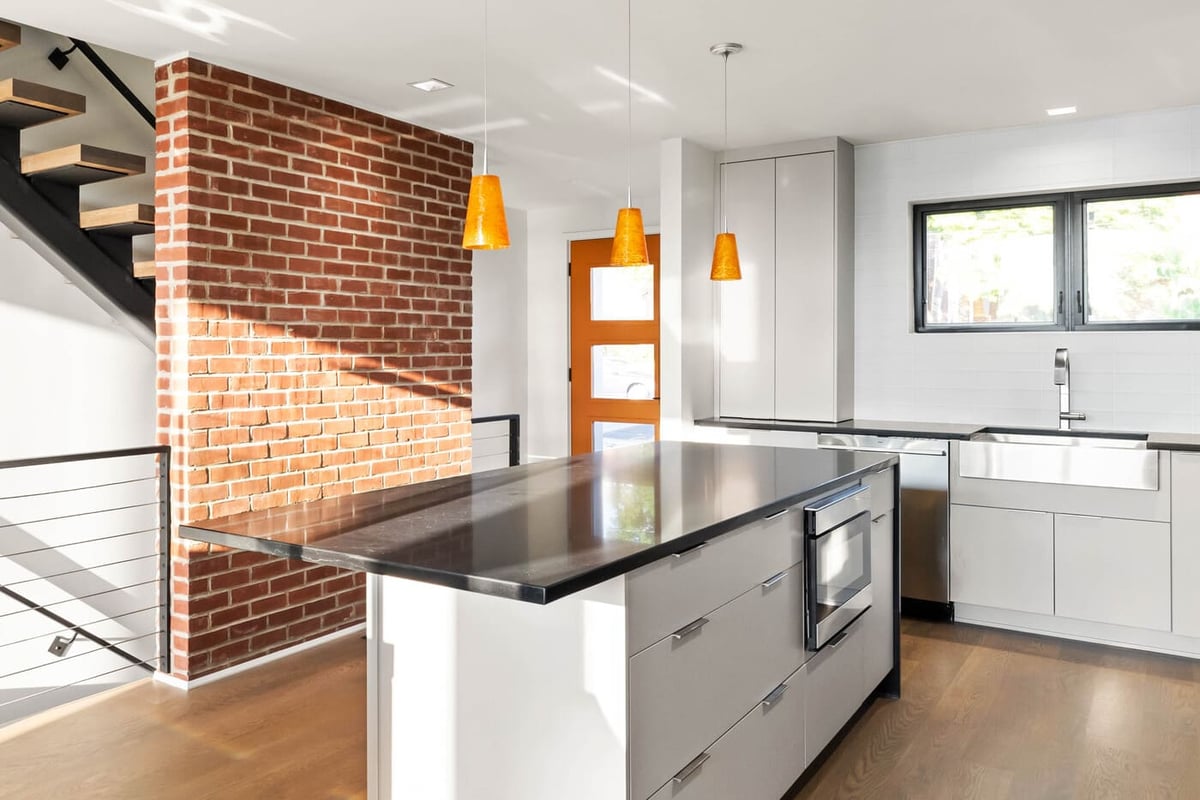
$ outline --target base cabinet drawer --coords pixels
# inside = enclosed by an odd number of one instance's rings
[[[1050,615],[1054,612],[1054,515],[1049,513],[960,505],[951,506],[951,598],[953,602]]]
[[[631,797],[646,798],[668,781],[804,662],[803,619],[803,563],[771,578],[629,659],[629,732]]]
[[[628,630],[629,651],[636,654],[691,621],[731,600],[751,587],[804,558],[803,515],[800,509],[791,509],[786,513],[763,520],[720,537],[680,555],[667,557],[627,575]]]
[[[864,614],[847,629],[847,636],[837,645],[827,645],[807,662],[806,752],[809,761],[814,760],[846,723],[866,698],[867,692],[864,686],[864,649],[865,639]]]
[[[806,674],[803,666],[760,702],[733,727],[711,746],[691,760],[664,786],[652,796],[652,800],[779,800],[808,764],[805,749]]]
[[[1171,525],[1166,523],[1067,515],[1055,515],[1055,615],[1062,617],[1162,631],[1171,631]]]

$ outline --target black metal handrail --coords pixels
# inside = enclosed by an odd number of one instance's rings
[[[520,414],[502,414],[472,418],[472,424],[507,421],[509,425],[509,466],[518,466],[520,462]]]
[[[78,454],[64,454],[49,456],[0,461],[0,469],[28,467],[104,459],[156,454],[165,454],[169,452],[169,447],[162,445],[91,452]]]
[[[0,584],[0,593],[5,595],[44,616],[66,629],[95,643],[137,666],[151,672],[155,671],[154,667],[115,644],[84,629],[51,610],[14,591],[9,587]]]
[[[73,45],[68,51],[57,47],[49,54],[48,58],[54,66],[61,71],[69,61],[69,54],[77,50],[83,54],[135,110],[152,128],[156,127],[156,116],[141,101],[126,84],[88,42],[68,36]]]

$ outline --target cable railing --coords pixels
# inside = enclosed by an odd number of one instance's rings
[[[149,447],[0,462],[0,725],[168,668],[169,561],[168,541],[169,497],[167,447]]]
[[[504,414],[472,418],[472,451],[473,471],[478,472],[520,465],[520,414]]]

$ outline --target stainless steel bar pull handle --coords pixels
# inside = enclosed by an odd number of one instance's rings
[[[941,456],[946,455],[946,451],[933,449],[927,450],[908,450],[866,447],[835,445],[819,445],[818,449],[824,450],[881,453],[899,455],[918,455]]]
[[[788,571],[786,570],[768,579],[761,584],[762,589],[769,589],[781,582],[787,577]]]
[[[780,701],[790,686],[784,682],[774,689],[761,703],[763,709],[769,709]]]
[[[684,626],[671,634],[676,641],[682,640],[696,633],[705,625],[709,622],[708,618],[702,617]]]
[[[764,518],[766,520],[772,520],[777,518],[787,513],[791,510],[789,507],[769,515]]]
[[[848,636],[848,631],[842,631],[829,640],[826,645],[830,650],[836,649]]]
[[[672,780],[677,784],[681,784],[688,780],[694,773],[698,771],[703,764],[711,757],[706,751],[700,754],[674,776]]]
[[[702,542],[702,543],[678,552],[672,554],[673,557],[679,559],[697,553],[708,545],[708,542]]]

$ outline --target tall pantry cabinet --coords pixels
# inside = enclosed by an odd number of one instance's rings
[[[719,283],[718,406],[721,417],[837,422],[850,418],[853,412],[853,214],[853,148],[841,139],[832,138],[777,147],[725,152],[722,158],[717,211],[737,237],[743,280]]]

